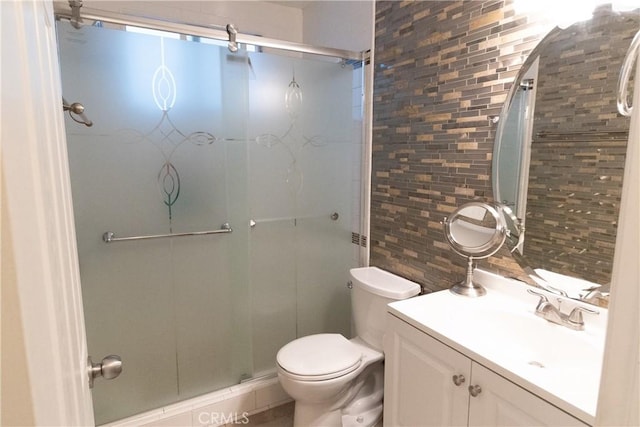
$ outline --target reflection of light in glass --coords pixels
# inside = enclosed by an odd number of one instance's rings
[[[164,43],[164,39],[161,37],[161,64],[155,71],[152,81],[152,91],[155,103],[161,111],[167,111],[171,109],[175,103],[176,97],[176,84],[172,72],[165,66]]]
[[[224,47],[228,46],[228,40],[219,40],[198,36],[188,35],[172,32],[152,29],[134,26],[125,26],[125,31],[136,33],[174,39],[179,39]],[[244,43],[239,43],[240,48],[249,52],[260,52],[261,50],[258,46]]]
[[[638,8],[637,0],[564,0],[560,1],[554,0],[515,0],[514,7],[517,14],[536,14],[547,17],[550,21],[555,23],[561,28],[566,28],[574,23],[587,20],[591,18],[594,10],[597,6],[605,4],[611,4],[613,10],[621,11],[634,9]]]
[[[186,36],[186,40],[193,41],[205,44],[213,45],[227,48],[229,42],[226,40],[218,40],[204,37],[196,36]],[[242,43],[238,43],[239,48],[248,52],[258,52],[261,50],[255,45],[246,44]]]
[[[292,190],[294,194],[301,194],[303,186],[304,176],[302,172],[298,167],[295,159],[290,165],[287,170],[285,181],[289,186],[290,190]]]
[[[164,66],[159,66],[154,75],[152,81],[152,88],[154,100],[159,109],[163,111],[167,111],[173,107],[176,98],[175,85],[175,80],[170,70]]]
[[[613,10],[621,12],[634,10],[639,8],[640,6],[637,0],[613,0],[611,1],[613,9]]]
[[[302,91],[299,85],[295,79],[295,72],[285,94],[285,103],[286,109],[289,114],[291,118],[296,118],[301,110],[302,104]]]
[[[177,33],[158,30],[133,26],[126,26],[125,28],[127,32],[131,32],[136,33],[156,36],[176,39],[180,39],[181,35]]]

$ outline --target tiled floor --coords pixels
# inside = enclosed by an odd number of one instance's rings
[[[276,407],[266,411],[249,416],[249,423],[245,426],[258,427],[293,427],[294,401],[286,404]],[[228,425],[228,427],[231,427],[235,425]]]

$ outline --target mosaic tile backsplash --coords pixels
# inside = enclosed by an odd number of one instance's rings
[[[376,6],[375,63],[371,213],[371,263],[420,283],[427,291],[445,289],[464,277],[466,261],[450,249],[444,238],[442,220],[459,206],[470,201],[492,201],[491,165],[496,126],[490,119],[499,114],[510,87],[527,55],[551,28],[538,20],[516,14],[510,1],[377,1]],[[504,247],[497,255],[479,263],[482,267],[511,276],[521,276],[521,270]]]

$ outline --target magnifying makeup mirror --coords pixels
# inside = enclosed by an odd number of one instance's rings
[[[444,233],[447,241],[455,252],[460,255],[468,258],[466,278],[449,289],[455,294],[472,297],[478,297],[486,294],[486,290],[480,285],[473,282],[473,260],[486,258],[496,253],[504,243],[507,231],[504,217],[499,212],[497,208],[486,203],[470,202],[460,207],[449,217],[445,219],[444,224],[445,228]]]

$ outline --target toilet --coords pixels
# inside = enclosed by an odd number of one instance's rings
[[[415,283],[375,267],[350,269],[350,277],[352,286],[351,305],[356,338],[348,339],[339,334],[318,334],[302,337],[283,346],[277,354],[278,378],[285,391],[295,400],[294,427],[321,426],[329,427],[338,426],[374,426],[381,423],[384,381],[383,354],[383,337],[385,329],[386,305],[391,302],[408,298],[417,295],[421,288]]]

